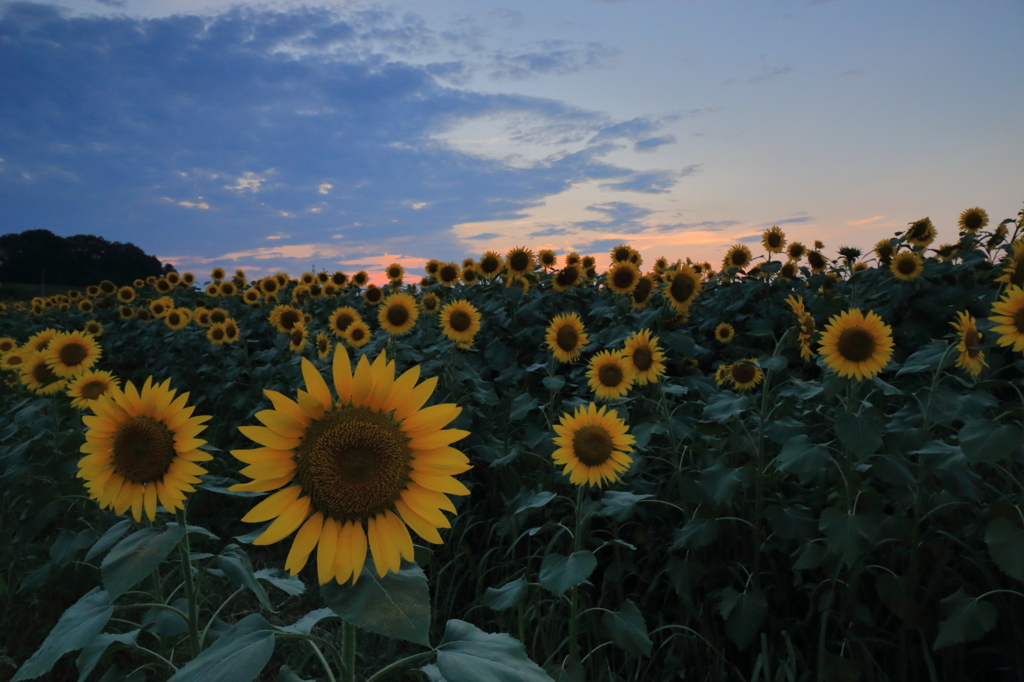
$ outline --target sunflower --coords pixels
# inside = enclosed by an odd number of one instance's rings
[[[171,311],[164,317],[164,321],[167,327],[173,330],[182,330],[191,320],[191,315],[189,309],[179,308]]]
[[[212,323],[207,330],[207,337],[209,341],[215,345],[220,345],[226,342],[226,338],[225,323]]]
[[[289,350],[298,353],[302,353],[308,343],[308,333],[304,324],[295,324],[287,334]]]
[[[366,285],[369,280],[369,274],[365,271],[361,270],[352,275],[352,283],[356,286],[361,288]]]
[[[762,235],[762,243],[766,251],[777,254],[782,253],[787,241],[785,236],[780,227],[776,225],[765,231]]]
[[[723,322],[718,325],[714,331],[714,335],[717,341],[723,344],[729,344],[735,337],[735,330],[733,326],[728,323]]]
[[[262,296],[261,292],[255,288],[249,288],[243,293],[242,298],[245,303],[254,306],[258,304]]]
[[[538,252],[538,261],[545,270],[549,270],[557,268],[557,256],[554,251],[547,249],[543,249]]]
[[[987,226],[989,219],[987,212],[978,207],[967,209],[960,214],[958,224],[962,232],[974,233]]]
[[[307,290],[308,294],[311,298],[316,299],[322,297],[323,293],[323,289],[321,285],[317,283],[314,283],[307,286]]]
[[[96,297],[100,295],[100,290],[98,286],[94,285],[90,285],[86,287],[86,292],[87,296],[92,297]],[[154,281],[151,283],[155,283],[155,276],[150,278]]]
[[[629,262],[634,251],[628,244],[621,244],[614,247],[610,250],[610,257],[613,265],[618,263]]]
[[[790,281],[798,278],[799,274],[797,263],[795,260],[789,260],[781,266],[778,273],[778,278],[785,281]]]
[[[301,275],[300,280],[304,285],[309,285],[317,281],[317,277],[314,273],[306,272]]]
[[[153,319],[152,313],[147,309],[142,309],[135,311],[135,316],[140,320],[148,322]]]
[[[981,336],[977,329],[975,320],[966,310],[958,313],[955,321],[950,323],[958,331],[956,348],[960,353],[955,364],[975,378],[979,375],[983,367],[987,366],[981,346]]]
[[[1007,259],[1003,269],[1003,274],[994,281],[1009,283],[1020,287],[1024,287],[1024,239],[1019,239],[1012,243],[1012,252]]]
[[[181,285],[187,287],[191,287],[195,282],[195,275],[190,272],[186,272],[181,274]]]
[[[818,250],[814,250],[807,253],[808,263],[811,269],[812,273],[817,274],[823,273],[828,265],[828,260]]]
[[[905,249],[894,256],[889,267],[895,278],[904,281],[911,281],[920,276],[924,269],[922,257],[912,250]]]
[[[747,268],[750,264],[752,259],[752,255],[749,247],[741,244],[736,244],[728,250],[723,260],[723,270],[733,270],[737,269],[742,270]]]
[[[546,331],[546,344],[556,359],[565,364],[579,359],[582,350],[589,342],[583,323],[578,313],[574,312],[558,315],[552,319]]]
[[[181,283],[181,276],[175,271],[170,271],[165,274],[165,278],[171,285],[176,286]]]
[[[196,308],[192,314],[192,319],[196,324],[198,326],[206,328],[212,323],[211,318],[211,311],[205,308]]]
[[[349,278],[347,274],[342,271],[336,271],[331,277],[331,281],[335,286],[340,288],[345,286],[349,283]]]
[[[224,331],[224,342],[230,344],[238,340],[240,336],[240,331],[234,319],[228,318],[222,323],[220,323]]]
[[[400,263],[393,263],[388,265],[385,271],[386,277],[391,281],[401,281],[403,278],[405,273],[404,268]]]
[[[122,515],[130,508],[137,523],[144,516],[155,522],[157,503],[161,504],[169,511],[184,509],[185,492],[195,492],[192,484],[200,482],[199,476],[208,472],[197,463],[210,460],[212,456],[198,449],[207,442],[195,437],[206,428],[210,416],[192,416],[194,408],[186,406],[189,393],[175,397],[175,391],[169,388],[170,380],[154,385],[150,376],[140,391],[129,381],[124,391],[117,390],[94,401],[91,405],[94,415],[83,416],[83,421],[88,428],[81,450],[85,455],[78,463],[78,477],[83,479],[90,496],[103,507]]]
[[[220,287],[215,283],[210,283],[205,288],[205,294],[209,297],[216,297],[220,295]]]
[[[387,297],[378,313],[378,321],[382,330],[394,336],[403,335],[409,332],[416,323],[419,312],[415,299],[411,295],[404,293],[396,293]]]
[[[349,325],[343,337],[346,342],[354,348],[359,348],[365,346],[371,342],[371,333],[369,327],[361,319],[357,319]]]
[[[997,325],[992,327],[992,331],[1001,335],[997,340],[999,346],[1012,346],[1013,351],[1024,351],[1024,288],[1011,283],[1004,292],[1000,300],[993,303],[991,310],[993,314],[987,319]]]
[[[220,267],[215,267],[211,272],[211,279],[215,282],[220,283],[225,277],[225,271]]]
[[[173,286],[166,278],[161,278],[157,280],[155,285],[155,289],[160,293],[166,294],[173,290]]]
[[[566,255],[565,260],[565,265],[578,265],[582,266],[582,262],[581,257],[577,252],[571,252]],[[585,266],[583,269],[586,270]]]
[[[80,311],[87,314],[93,311],[94,307],[93,303],[87,299],[81,299],[77,304]]]
[[[117,299],[123,303],[131,303],[136,297],[136,293],[134,288],[126,286],[120,288],[117,293]]]
[[[632,367],[624,353],[606,350],[598,353],[592,358],[587,372],[588,384],[597,397],[606,400],[612,400],[625,396],[632,386],[634,379]]]
[[[445,262],[440,265],[436,276],[439,282],[445,286],[452,287],[459,283],[461,269],[455,262]]]
[[[90,368],[99,358],[102,354],[102,349],[92,336],[83,332],[62,332],[55,335],[43,353],[50,368],[58,377],[70,378]]]
[[[633,310],[642,310],[649,304],[651,294],[654,289],[654,282],[650,275],[645,275],[639,278],[636,285],[631,293],[631,300],[630,305]]]
[[[581,275],[580,271],[576,265],[567,265],[557,272],[552,279],[552,286],[556,291],[563,292],[575,285],[581,282]]]
[[[16,349],[18,345],[14,338],[8,337],[4,337],[0,339],[0,354],[6,353]]]
[[[271,325],[281,332],[285,333],[291,330],[294,325],[302,323],[303,319],[302,312],[294,307],[283,305],[278,305],[269,314],[268,319]]]
[[[426,262],[425,267],[425,271],[429,277],[430,276],[434,277],[436,276],[441,265],[441,262],[435,259],[431,259]]]
[[[14,349],[0,355],[0,371],[7,370],[20,372],[23,364],[25,364],[31,352],[23,351],[19,349]]]
[[[701,291],[703,284],[699,275],[688,265],[680,264],[675,270],[668,273],[671,277],[670,281],[662,288],[662,293],[678,312],[687,311],[697,294]]]
[[[728,379],[737,390],[748,390],[758,385],[761,381],[763,377],[763,373],[760,367],[756,364],[754,358],[748,358],[728,366]]]
[[[384,299],[384,293],[382,289],[373,284],[369,284],[366,289],[363,296],[366,303],[372,306],[380,305]]]
[[[606,275],[606,285],[614,292],[620,294],[629,294],[634,289],[641,274],[635,265],[627,260],[612,263],[613,264]]]
[[[578,486],[588,485],[601,487],[618,481],[621,474],[627,470],[632,462],[629,452],[633,450],[634,436],[627,434],[628,428],[623,420],[614,412],[607,412],[606,405],[598,409],[595,403],[591,403],[586,407],[578,406],[574,414],[565,413],[561,416],[559,424],[553,427],[558,435],[552,439],[557,449],[551,454],[555,464],[564,466],[563,473],[569,475],[571,483]]]
[[[474,338],[480,327],[481,316],[476,307],[465,300],[460,299],[447,304],[440,310],[439,323],[442,331],[447,338],[456,343],[472,343]]]
[[[264,294],[274,294],[281,288],[276,278],[272,276],[267,276],[261,281],[260,288]]]
[[[66,394],[72,398],[71,406],[81,409],[88,409],[100,396],[110,394],[120,389],[120,380],[107,371],[89,370],[78,375],[68,384]]]
[[[820,339],[819,353],[824,357],[824,363],[843,377],[854,377],[860,380],[874,378],[888,363],[893,352],[892,332],[889,326],[884,323],[878,315],[870,311],[865,317],[859,309],[854,308],[831,317]]]
[[[960,246],[958,243],[952,244],[947,243],[940,246],[935,251],[937,257],[944,262],[953,262],[957,257],[960,250]]]
[[[339,338],[343,338],[349,325],[356,321],[361,321],[361,318],[357,310],[351,307],[346,306],[339,308],[332,312],[329,318],[329,326],[332,333]]]
[[[506,284],[507,288],[520,287],[524,293],[530,289],[530,282],[526,277],[520,276],[508,276],[506,271]]]
[[[624,354],[631,367],[636,384],[641,386],[658,382],[658,377],[665,374],[664,355],[658,344],[659,340],[656,336],[652,337],[649,329],[643,329],[626,338]]]
[[[534,255],[531,249],[523,247],[515,247],[509,251],[506,255],[505,261],[508,273],[512,277],[520,276],[532,271],[534,267]]]
[[[910,226],[904,235],[906,241],[916,247],[922,248],[931,244],[935,239],[937,235],[936,231],[930,219],[926,217],[915,222],[909,223]]]
[[[807,253],[807,248],[800,242],[791,242],[786,250],[787,255],[791,260],[799,262]]]
[[[66,379],[61,379],[48,364],[46,352],[30,351],[25,354],[24,361],[18,366],[21,382],[30,390],[39,395],[46,395],[55,393],[63,389],[67,383]]]
[[[477,283],[479,280],[479,274],[474,264],[470,266],[464,266],[461,273],[462,281],[467,285],[471,285]]]
[[[426,276],[420,277],[420,289],[425,289],[433,285],[437,280],[429,275],[424,275]]]
[[[314,344],[316,348],[317,355],[319,359],[326,359],[330,352],[332,345],[326,332],[319,332],[315,338]]]
[[[88,334],[94,337],[98,337],[102,335],[104,328],[100,322],[96,320],[87,320],[83,326],[83,331]]]
[[[409,528],[426,541],[439,545],[442,541],[436,529],[451,527],[441,510],[456,511],[447,495],[466,495],[470,492],[452,476],[470,469],[469,460],[450,444],[469,435],[466,431],[445,428],[462,410],[451,402],[422,409],[437,384],[434,377],[417,385],[421,369],[418,365],[395,379],[395,365],[381,353],[372,364],[363,355],[353,373],[348,354],[340,347],[335,351],[332,374],[337,400],[316,368],[304,358],[301,366],[307,390],[298,392],[298,403],[274,391],[264,391],[275,408],[255,413],[264,426],[243,426],[238,430],[263,447],[250,450],[234,450],[231,454],[248,465],[240,472],[254,480],[233,486],[232,490],[275,492],[248,512],[241,520],[252,523],[272,522],[253,544],[272,545],[297,531],[284,567],[294,576],[304,567],[316,547],[318,583],[358,581],[369,549],[378,577],[400,570],[402,558],[413,561],[413,547]]]
[[[108,280],[102,280],[98,285],[100,290],[103,294],[110,295],[114,294],[117,289],[117,287],[112,281]]]
[[[225,281],[219,284],[219,295],[223,297],[232,297],[238,293],[238,287],[234,281]]]

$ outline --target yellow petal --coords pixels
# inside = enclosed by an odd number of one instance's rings
[[[229,487],[229,490],[241,492],[267,492],[277,489],[293,480],[293,476],[288,476],[276,479],[270,479],[256,480],[245,483],[235,484]]]
[[[318,543],[323,524],[323,516],[321,512],[317,512],[308,518],[296,535],[286,560],[285,569],[293,576],[298,574],[306,564],[310,554]]]
[[[326,409],[331,409],[333,402],[328,387],[323,377],[311,362],[307,359],[303,357],[301,361],[302,372],[308,393],[318,401]]]
[[[281,515],[287,507],[288,507],[297,501],[302,491],[302,487],[297,485],[281,490],[267,497],[250,510],[241,520],[248,523],[256,523],[268,521]]]
[[[389,396],[392,387],[394,383],[395,366],[395,362],[383,362],[385,355],[382,351],[373,365],[374,383],[370,394],[367,400],[367,406],[374,410],[379,410]]]
[[[339,532],[340,528],[338,522],[333,518],[328,516],[324,521],[317,551],[317,568],[319,585],[323,585],[334,578],[334,566],[336,555]]]
[[[310,509],[310,499],[308,496],[300,498],[285,508],[281,514],[252,544],[257,545],[267,545],[275,543],[285,538],[297,529],[305,521]]]
[[[271,400],[275,410],[290,417],[303,426],[308,426],[311,420],[302,410],[298,404],[277,391],[267,390],[263,390],[264,394]]]
[[[281,436],[287,438],[302,438],[305,434],[305,429],[298,421],[284,413],[273,410],[260,410],[254,416],[262,423],[272,431]]]
[[[434,475],[423,473],[414,469],[409,473],[409,477],[414,481],[425,488],[439,492],[448,494],[463,495],[469,495],[470,491],[461,483],[450,476],[442,475]]]
[[[422,538],[427,541],[434,544],[442,544],[443,542],[437,530],[436,526],[432,524],[423,517],[411,509],[406,503],[400,499],[395,501],[395,505],[403,521],[415,532]]]
[[[448,476],[460,474],[474,467],[467,462],[436,460],[425,460],[417,457],[410,463],[413,469],[426,474],[435,475],[448,475]]]
[[[397,551],[392,548],[386,541],[386,530],[382,526],[382,518],[372,517],[367,520],[367,534],[370,548],[375,568],[379,577],[384,577],[393,561],[391,554],[398,555]]]
[[[401,497],[411,504],[415,501],[423,506],[427,506],[448,511],[452,513],[456,513],[455,507],[451,500],[444,494],[424,487],[414,482],[409,482],[406,486],[406,490],[402,493]]]
[[[458,429],[446,429],[413,440],[408,443],[408,447],[413,450],[429,450],[438,448],[449,445],[470,435],[469,431]]]
[[[396,405],[394,418],[398,421],[404,420],[418,410],[425,404],[432,394],[436,386],[438,379],[437,377],[430,377],[417,386],[411,391]]]
[[[353,380],[349,356],[342,343],[336,345],[333,361],[332,373],[338,400],[343,405],[347,405],[351,397]]]
[[[299,389],[297,392],[297,400],[300,407],[312,420],[317,420],[323,417],[325,409],[322,403],[305,391]]]
[[[407,528],[399,516],[390,510],[386,510],[384,516],[387,526],[390,526],[389,531],[389,536],[392,545],[398,549],[401,557],[410,562],[414,560],[414,548]],[[401,567],[401,561],[397,565],[392,568],[397,573]]]
[[[157,498],[156,486],[155,482],[149,482],[144,488],[144,506],[147,518],[151,521],[155,521],[156,516]]]
[[[353,404],[357,406],[365,406],[373,386],[373,378],[370,364],[365,355],[360,357],[353,379]]]
[[[131,507],[132,515],[136,523],[140,523],[142,518],[143,508],[145,499],[144,486],[137,484],[133,486]]]
[[[366,561],[366,557],[368,548],[367,538],[360,520],[354,522],[350,522],[352,528],[349,532],[350,550],[352,570],[352,583],[355,584],[361,574]]]
[[[409,370],[402,374],[392,385],[390,393],[382,405],[381,410],[385,414],[395,410],[398,405],[406,399],[415,386],[420,374],[420,365],[415,365]]]
[[[296,468],[296,462],[292,459],[285,459],[281,458],[253,464],[242,469],[239,473],[253,479],[271,479],[294,475]]]
[[[274,459],[291,459],[294,453],[288,450],[281,450],[263,447],[254,449],[244,450],[232,450],[231,454],[242,462],[253,464]]]
[[[156,492],[160,503],[168,512],[174,512],[178,507],[176,496],[172,495],[169,490],[167,484],[163,481],[156,481]]]
[[[408,438],[416,438],[436,432],[442,429],[459,416],[463,409],[452,402],[425,408],[411,415],[402,422],[402,428]]]
[[[124,484],[122,485],[114,502],[114,512],[119,515],[123,514],[128,510],[132,503],[135,485],[132,481],[125,480]]]
[[[299,446],[299,438],[286,438],[275,433],[266,427],[254,426],[239,426],[239,431],[248,438],[261,445],[276,449],[287,450],[291,450]]]
[[[343,524],[339,523],[339,528],[338,539],[332,571],[338,583],[343,584],[351,577],[353,560],[352,551],[353,539],[351,535],[356,532],[355,524],[351,521]],[[358,532],[362,533],[361,528]]]
[[[194,462],[206,461],[210,461],[214,458],[212,455],[204,451],[198,449],[194,449],[184,452],[180,452],[179,456],[186,460]]]

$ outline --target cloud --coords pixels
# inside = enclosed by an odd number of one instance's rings
[[[768,227],[772,226],[788,224],[796,224],[812,222],[816,219],[812,216],[804,215],[803,216],[760,223],[760,226]]]
[[[789,66],[782,66],[780,67],[765,67],[762,69],[762,73],[751,77],[747,79],[747,83],[755,84],[767,81],[792,72],[796,69]]]
[[[210,205],[205,202],[200,202],[180,201],[176,204],[188,208],[194,208],[202,210],[210,210]]]
[[[628,177],[616,182],[604,183],[600,185],[602,189],[637,192],[653,194],[666,192],[677,183],[680,178],[696,173],[703,164],[695,164],[686,167],[679,171],[660,170],[630,173]]]
[[[848,221],[848,225],[857,226],[867,224],[873,222],[884,219],[884,216],[876,216],[870,218],[857,221]]]
[[[637,152],[651,152],[656,151],[658,147],[676,143],[676,138],[672,135],[663,135],[657,137],[649,138],[635,142],[633,149]]]
[[[551,226],[546,228],[528,233],[527,237],[536,238],[556,236],[561,236],[575,234],[575,229],[572,228]]]
[[[565,40],[547,40],[536,43],[534,50],[511,55],[501,53],[494,55],[490,73],[491,79],[520,81],[541,76],[562,76],[593,68],[606,68],[609,60],[620,53],[617,49],[598,42],[579,43]]]
[[[503,236],[499,234],[491,232],[487,232],[465,237],[461,237],[467,240],[474,240],[485,241]]]
[[[328,194],[329,190],[333,188],[333,185],[329,183],[321,183],[318,187],[318,192],[321,194]]]
[[[224,188],[237,191],[241,193],[248,192],[255,193],[259,192],[262,184],[267,179],[252,172],[245,172],[237,178],[234,185],[224,185]]]

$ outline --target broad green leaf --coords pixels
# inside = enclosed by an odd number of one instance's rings
[[[33,679],[47,673],[64,654],[83,648],[95,639],[107,624],[113,613],[112,600],[108,593],[97,587],[81,598],[64,612],[42,644],[19,669],[10,682]]]
[[[512,402],[510,407],[509,418],[514,421],[525,417],[539,406],[539,400],[528,393],[523,393],[515,398]]]
[[[84,560],[89,561],[102,554],[112,547],[117,541],[127,533],[131,526],[132,521],[126,518],[113,525],[101,536],[87,553]]]
[[[706,420],[721,423],[737,417],[750,407],[750,402],[746,395],[737,395],[729,391],[723,391],[718,397],[710,401],[703,411],[703,415]]]
[[[89,529],[77,534],[62,528],[58,537],[51,546],[49,553],[51,561],[58,566],[63,566],[73,561],[78,552],[91,546],[96,542],[97,537],[94,531]]]
[[[997,608],[990,603],[968,596],[962,587],[953,594],[941,600],[944,612],[949,616],[939,623],[939,632],[933,645],[933,651],[944,647],[978,640],[997,624]]]
[[[938,367],[941,360],[947,349],[947,344],[943,341],[937,339],[932,341],[924,347],[914,353],[906,359],[896,376],[900,376],[908,373],[927,372],[934,372]]]
[[[720,460],[701,472],[702,486],[708,495],[718,504],[723,504],[730,500],[740,486],[751,483],[753,479],[753,472],[751,468],[744,466],[733,469],[727,466],[724,460]]]
[[[320,587],[321,594],[327,606],[346,622],[379,634],[429,646],[430,605],[426,577],[421,568],[415,564],[404,562],[399,573],[388,572],[383,578],[378,576],[371,563],[367,562],[356,584],[339,585],[335,580]]]
[[[499,588],[487,588],[482,598],[483,603],[494,610],[504,610],[516,605],[521,601],[527,590],[527,582],[523,577],[506,584]]]
[[[182,617],[175,613],[166,609],[152,608],[145,613],[141,622],[142,629],[160,637],[165,637],[177,635],[186,632],[188,628],[187,623]],[[188,607],[186,598],[178,598],[170,605],[182,613],[187,613]]]
[[[280,569],[262,569],[255,572],[254,576],[260,580],[264,580],[291,596],[298,596],[304,593],[306,587],[297,576],[292,576]]]
[[[859,558],[865,554],[878,532],[883,516],[877,512],[871,512],[860,514],[851,514],[833,507],[828,507],[822,511],[819,521],[819,530],[825,533],[828,540],[828,548],[841,557],[848,566],[852,566]]]
[[[781,470],[797,474],[804,474],[821,471],[829,463],[829,452],[825,446],[814,444],[807,435],[798,435],[787,440],[778,456],[774,459],[774,464]]]
[[[276,682],[317,682],[313,679],[301,678],[291,667],[286,664],[281,667],[276,678]]]
[[[966,422],[959,432],[959,439],[961,448],[966,458],[973,463],[990,462],[997,462],[1010,458],[1021,446],[1024,441],[1024,432],[1016,425],[1001,425],[989,419],[975,419]]]
[[[823,390],[821,383],[814,381],[803,381],[796,378],[792,378],[788,385],[782,387],[779,391],[779,395],[787,397],[796,397],[802,400],[808,400],[820,394]]]
[[[542,381],[543,385],[551,392],[557,392],[565,385],[565,378],[562,376],[557,375],[545,377]]]
[[[887,571],[883,571],[875,578],[875,589],[882,602],[897,616],[904,622],[909,622],[917,611],[913,597],[910,593],[906,578],[897,577]]]
[[[596,567],[597,563],[596,558],[593,553],[587,550],[581,550],[567,557],[557,553],[551,553],[544,557],[539,576],[540,581],[543,586],[557,596],[561,596],[568,589],[584,582]]]
[[[1024,529],[1006,518],[998,517],[990,522],[986,531],[985,539],[991,557],[998,567],[1006,574],[1020,581],[1024,581]]]
[[[167,682],[251,682],[257,678],[272,656],[275,644],[273,627],[260,614],[251,614],[236,623],[207,649],[175,673]]]
[[[330,608],[322,608],[313,611],[307,614],[291,625],[287,626],[278,627],[277,630],[288,633],[308,635],[316,624],[325,619],[338,617]]]
[[[605,612],[602,617],[602,622],[615,643],[625,650],[635,655],[650,656],[652,645],[643,616],[634,602],[630,600],[626,601],[618,612]]]
[[[80,673],[78,682],[83,682],[95,668],[104,653],[111,644],[135,645],[141,629],[137,629],[123,634],[100,634],[84,647],[76,661],[76,665]]]
[[[200,535],[206,538],[214,540],[220,540],[219,536],[204,527],[190,524],[188,524],[186,529],[189,534],[196,535]],[[178,526],[177,522],[169,522],[166,527],[170,528]]]
[[[112,599],[116,599],[147,576],[161,564],[176,547],[186,531],[178,525],[160,532],[152,527],[139,530],[120,541],[106,556],[101,565],[101,572],[104,586]]]
[[[713,518],[706,518],[692,517],[683,528],[674,531],[673,540],[670,550],[681,549],[694,550],[709,545],[718,537],[719,525],[717,520]]]
[[[745,650],[753,640],[760,628],[767,614],[767,601],[765,593],[759,589],[754,589],[740,594],[730,586],[722,591],[719,612],[726,622],[726,634],[737,646],[740,651]]]
[[[656,433],[661,434],[667,433],[663,422],[646,422],[636,426],[629,431],[635,438],[634,446],[636,450],[641,451],[646,448],[652,435]]]
[[[448,621],[445,634],[437,654],[437,666],[445,682],[553,682],[545,672],[527,656],[525,649],[519,641],[504,633],[493,634],[484,632],[464,621],[453,619]]]
[[[446,681],[435,664],[431,663],[420,668],[420,671],[426,675],[428,682],[446,682]]]
[[[587,682],[587,678],[586,671],[580,662],[570,656],[563,662],[563,666],[559,671],[557,682]]]
[[[270,611],[274,612],[266,591],[259,583],[253,571],[250,559],[245,551],[238,544],[231,543],[217,557],[218,565],[227,577],[238,586],[247,588],[253,592],[260,602],[262,606]]]
[[[551,501],[557,495],[548,491],[542,491],[531,496],[520,502],[515,508],[514,513],[519,513],[531,509],[542,507]]]
[[[758,365],[765,371],[780,371],[785,369],[788,365],[788,360],[783,355],[777,355],[773,356],[763,356],[757,359]]]
[[[628,520],[632,516],[637,503],[652,496],[648,494],[639,495],[626,491],[614,491],[610,490],[605,492],[601,499],[601,503],[603,507],[598,513],[599,516],[609,517],[617,521],[623,522]]]
[[[795,503],[784,507],[777,504],[770,505],[765,511],[765,516],[769,521],[774,532],[780,537],[785,539],[804,540],[810,539],[816,535],[817,521],[813,516],[810,509],[798,503]]]
[[[857,457],[863,459],[876,453],[882,447],[882,438],[881,427],[876,417],[866,414],[854,414],[846,413],[838,416],[835,421],[835,431],[841,443]]]

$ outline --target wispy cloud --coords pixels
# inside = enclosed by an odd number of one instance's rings
[[[877,216],[857,221],[848,221],[849,225],[857,226],[866,224],[874,222],[880,220],[884,219],[884,216]]]

